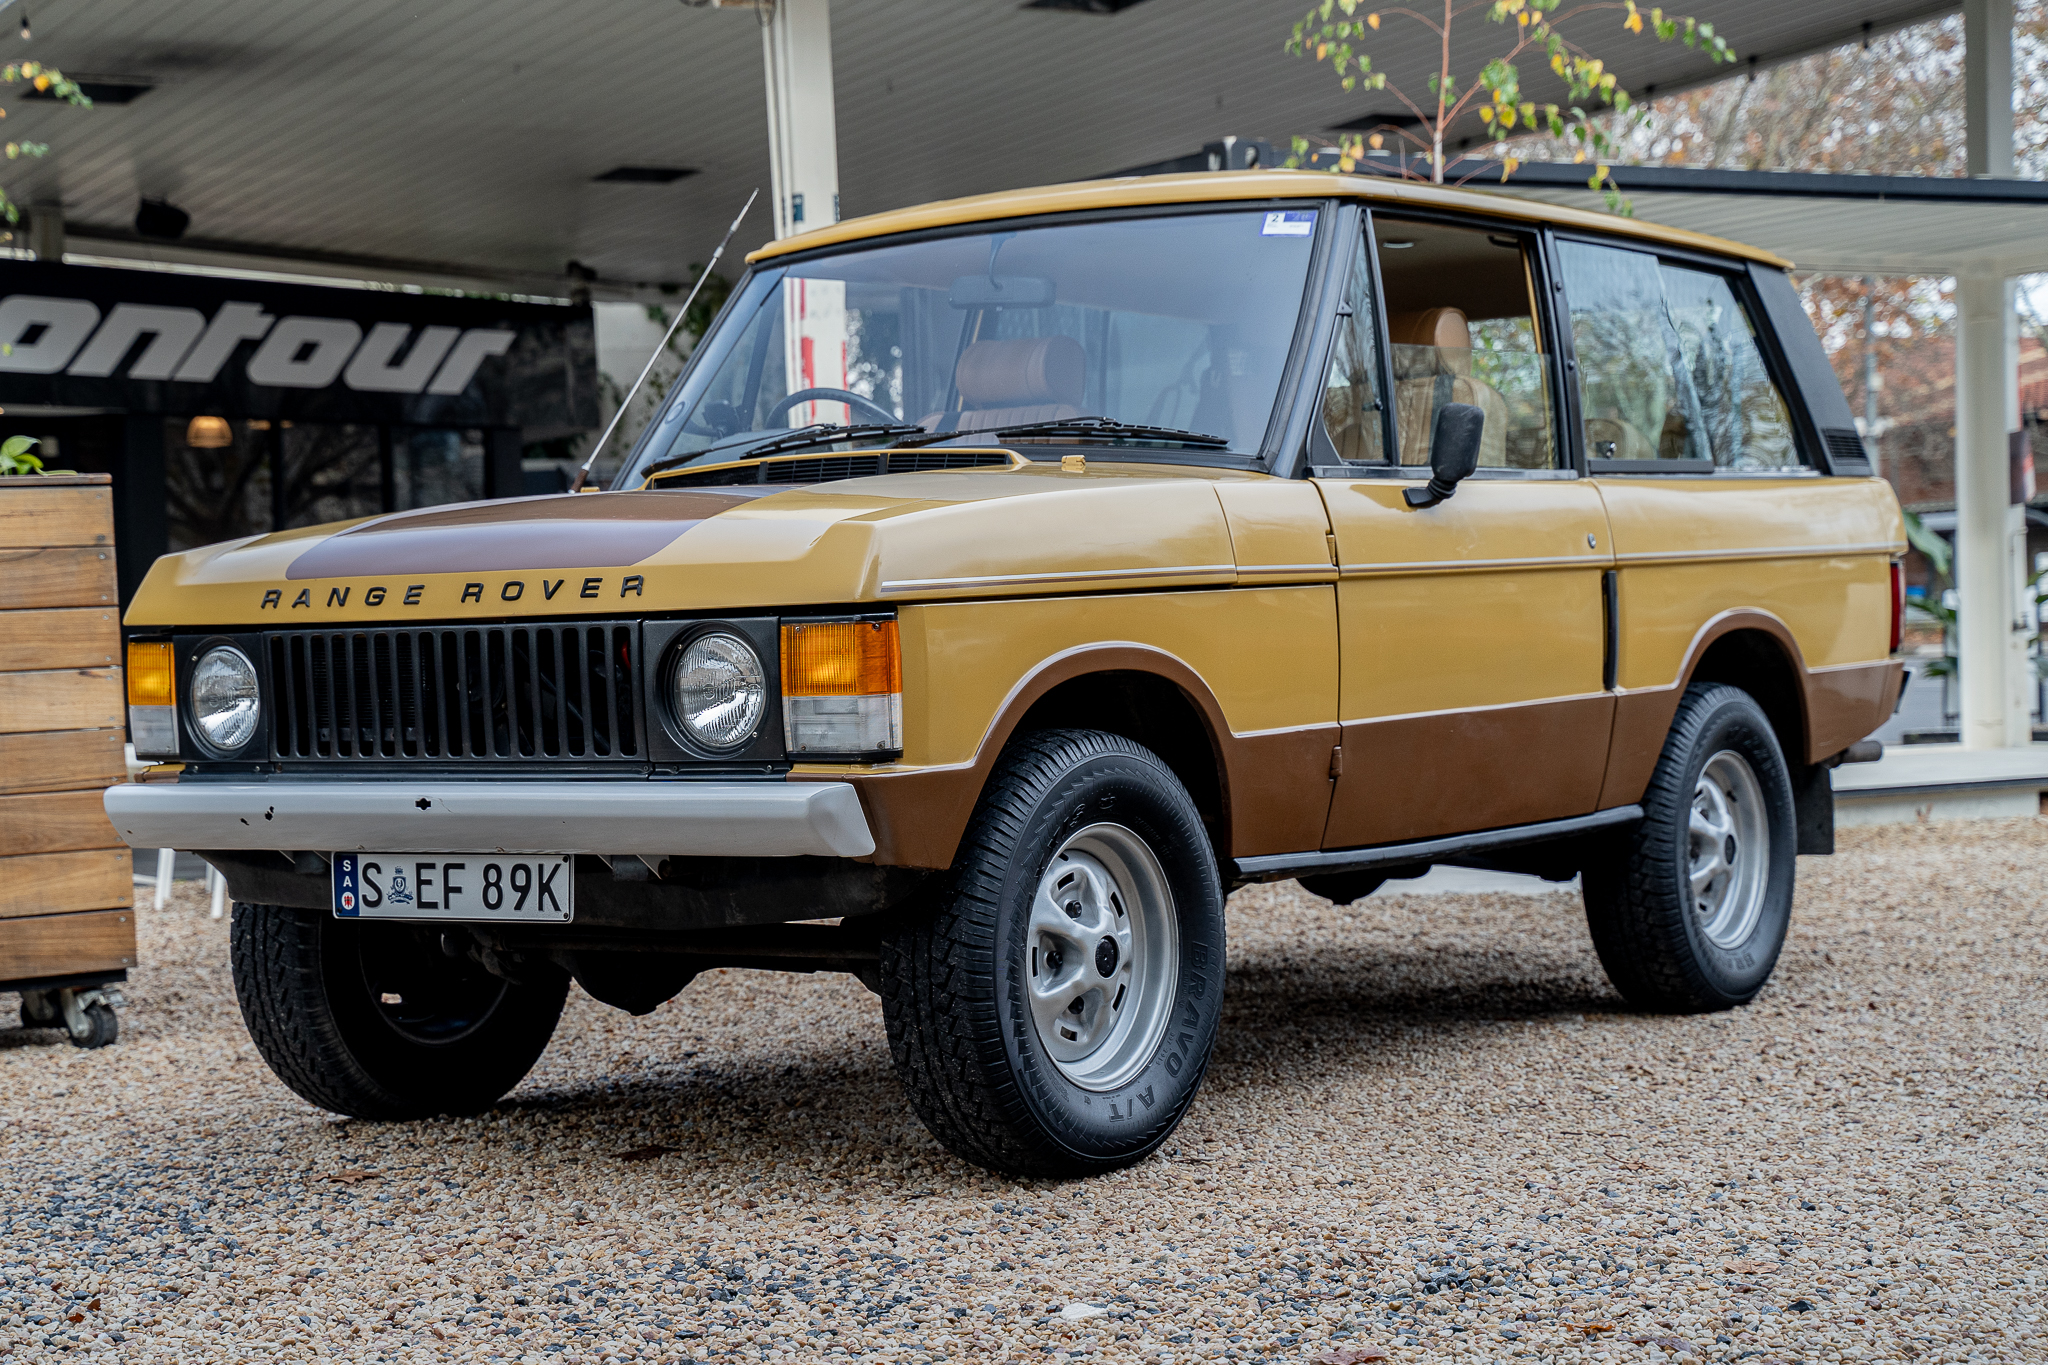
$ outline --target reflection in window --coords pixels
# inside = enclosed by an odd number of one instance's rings
[[[240,422],[231,424],[232,444],[221,448],[196,448],[186,444],[187,419],[180,417],[163,422],[165,459],[167,544],[171,553],[271,531],[273,511],[267,442],[271,432]]]
[[[1588,455],[1595,460],[1710,462],[1721,469],[1750,470],[1797,467],[1800,463],[1786,405],[1766,371],[1750,321],[1725,278],[1717,274],[1664,264],[1648,253],[1576,242],[1560,243],[1560,258],[1570,306]]]
[[[966,432],[1088,416],[1217,435],[1239,452],[1256,452],[1264,439],[1300,310],[1319,209],[1230,211],[1047,226],[859,248],[767,269],[753,277],[722,327],[704,341],[697,367],[640,449],[640,465],[700,455],[712,463],[756,440],[808,423],[914,423],[935,431]]]
[[[474,501],[484,497],[484,449],[481,431],[445,429],[401,429],[394,432],[392,482],[393,493],[392,510],[401,511],[455,502]]]
[[[283,529],[372,516],[383,511],[382,473],[377,429],[371,426],[289,424],[275,434],[282,452],[283,486],[280,510]]]
[[[175,418],[164,422],[168,546],[174,552],[269,532],[483,498],[485,462],[483,431],[394,428],[387,467],[376,426],[248,421],[230,423],[231,444],[221,448],[195,448],[186,444],[187,418]]]
[[[1378,391],[1379,381],[1376,348],[1376,309],[1371,287],[1370,263],[1361,237],[1353,252],[1344,298],[1350,316],[1339,316],[1325,387],[1322,418],[1324,427],[1339,457],[1347,462],[1385,462],[1382,405]]]

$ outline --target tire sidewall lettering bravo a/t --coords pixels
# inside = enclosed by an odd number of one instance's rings
[[[1114,1158],[1136,1143],[1147,1148],[1177,1123],[1205,1074],[1220,1021],[1225,972],[1221,885],[1207,839],[1192,804],[1173,782],[1175,801],[1162,799],[1159,781],[1164,767],[1148,753],[1112,752],[1090,756],[1063,773],[1031,811],[1016,843],[998,906],[996,967],[1005,1046],[1026,1102],[1046,1129],[1081,1158]],[[1050,1055],[1031,1014],[1026,978],[1028,923],[1033,896],[1050,859],[1076,832],[1101,823],[1123,826],[1139,837],[1157,857],[1172,896],[1179,936],[1175,988],[1168,1023],[1150,1060],[1128,1081],[1106,1090],[1085,1089],[1062,1074]]]

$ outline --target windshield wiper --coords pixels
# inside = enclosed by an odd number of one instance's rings
[[[819,423],[796,428],[774,437],[741,446],[729,453],[724,452],[716,445],[694,452],[654,462],[643,471],[643,478],[699,460],[716,451],[731,461],[754,458],[848,440],[875,438],[887,440],[914,434],[928,434],[922,426],[911,424],[866,424],[844,425],[829,423]]]
[[[1139,424],[1127,424],[1097,415],[1064,419],[932,433],[919,440],[901,442],[905,445],[924,445],[964,435],[991,434],[1008,437],[1072,437],[1104,441],[1112,444],[1165,443],[1208,449],[1227,449],[1231,443],[1227,438],[1179,429]]]

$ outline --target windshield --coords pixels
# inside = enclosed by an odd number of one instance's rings
[[[621,486],[637,484],[651,467],[717,463],[813,423],[878,427],[844,438],[858,444],[888,444],[912,426],[939,433],[991,431],[1090,418],[1162,430],[1151,437],[1124,435],[1117,443],[1174,446],[1170,431],[1205,434],[1239,454],[1257,453],[1273,410],[1303,296],[1318,209],[1258,209],[1022,228],[849,251],[755,273],[645,437]],[[1088,441],[1087,432],[1062,429],[1035,438]]]

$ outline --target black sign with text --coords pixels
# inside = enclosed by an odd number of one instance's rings
[[[537,436],[594,427],[598,420],[594,337],[589,306],[521,303],[380,289],[309,286],[136,269],[0,261],[0,405],[31,404],[167,415],[202,414],[308,422],[519,428]]]

